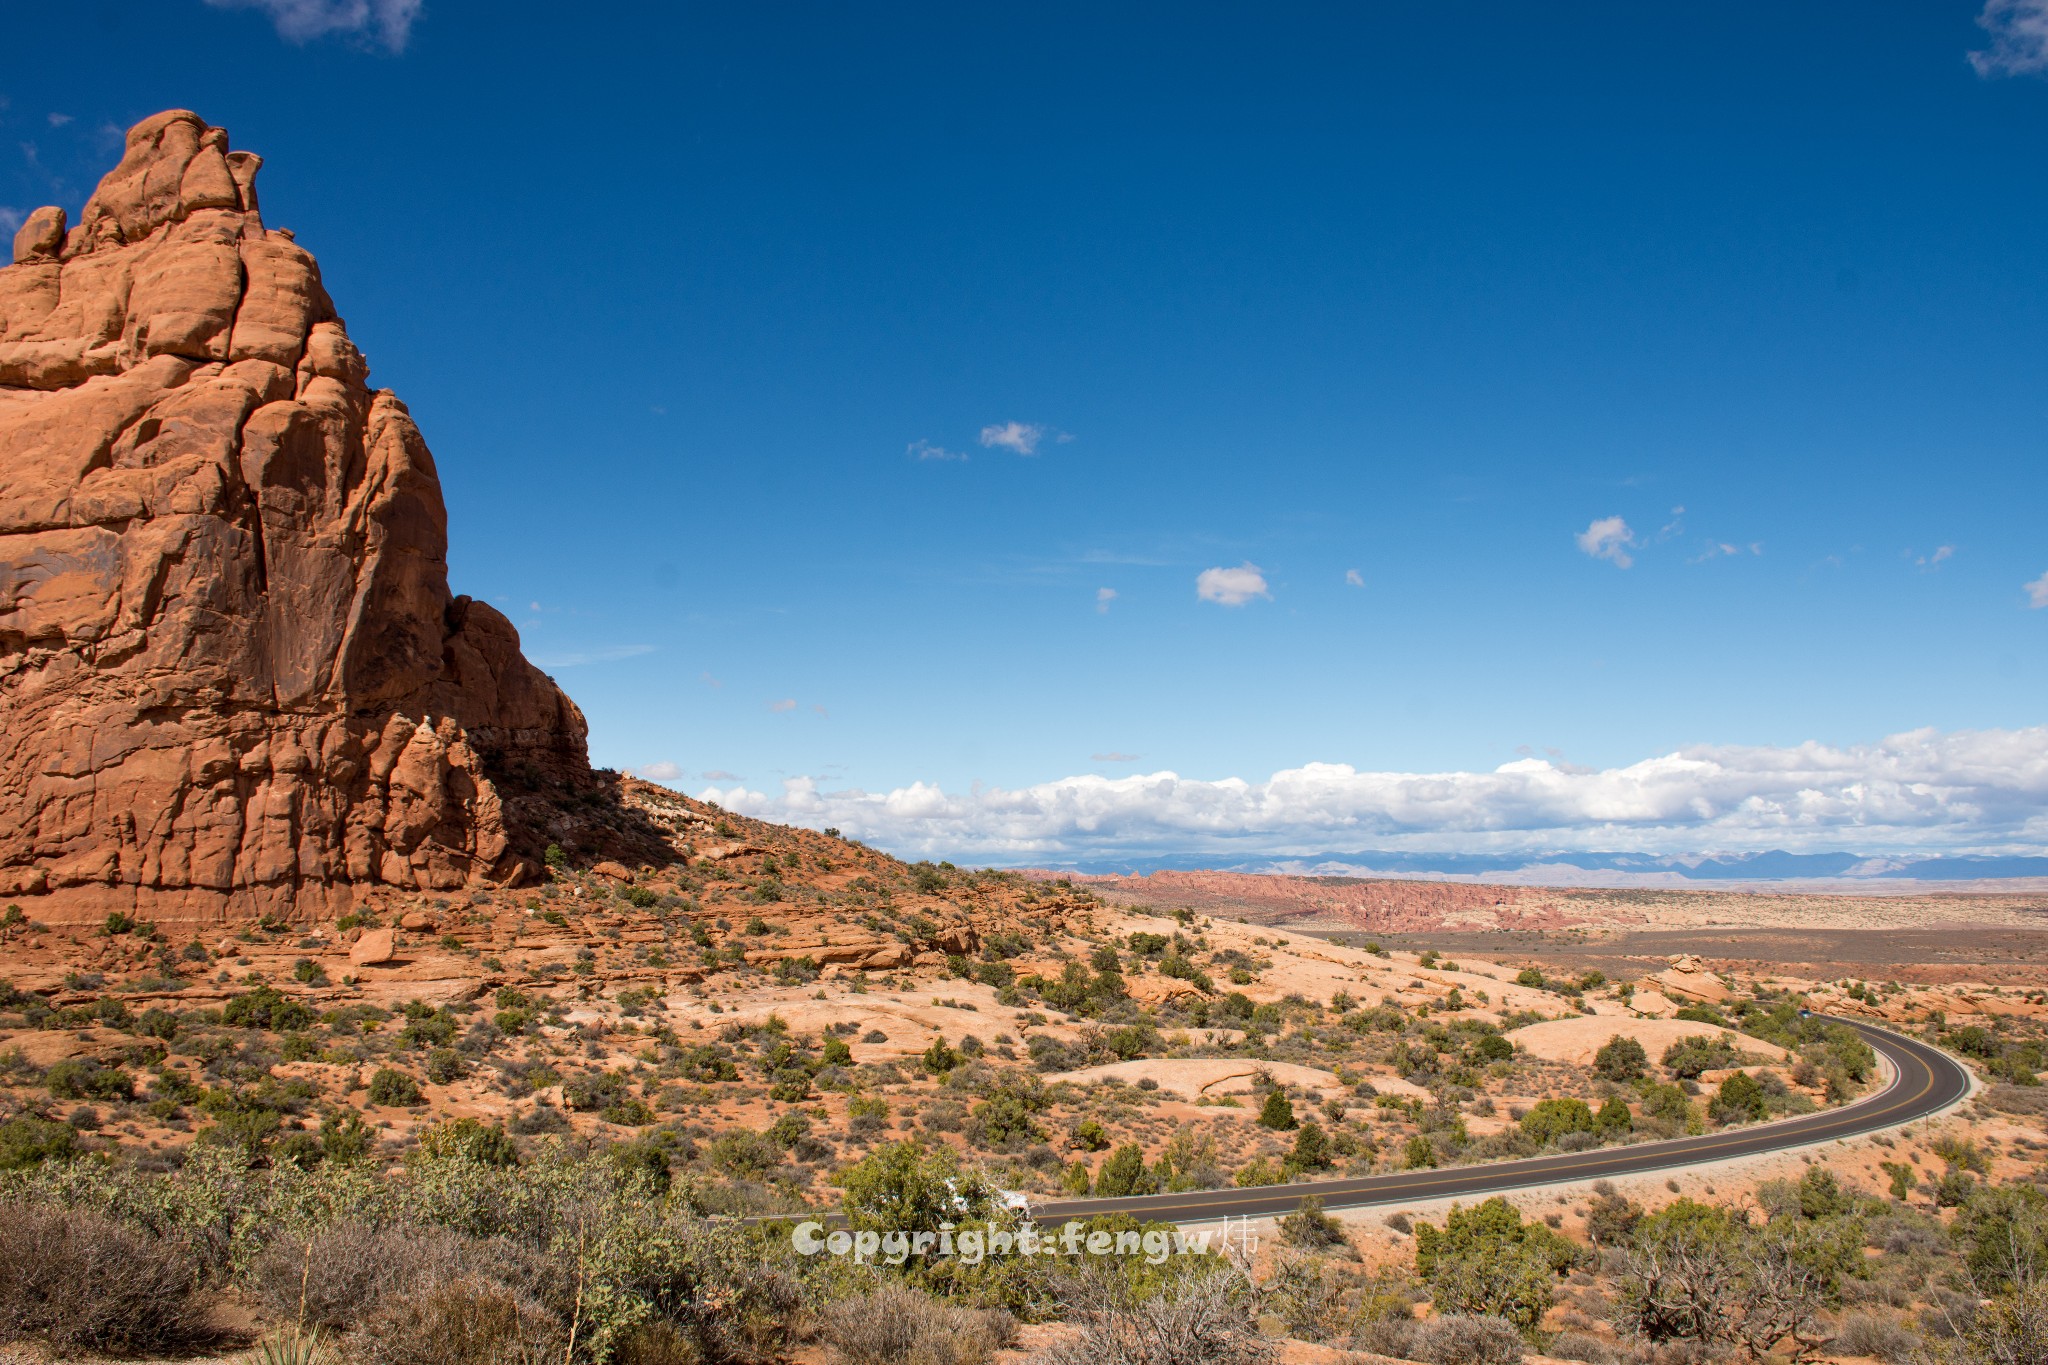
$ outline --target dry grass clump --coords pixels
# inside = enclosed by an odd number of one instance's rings
[[[820,1333],[838,1365],[978,1365],[1014,1338],[1015,1322],[1006,1312],[952,1308],[919,1291],[893,1285],[830,1305],[821,1316]]]
[[[187,1244],[150,1236],[92,1211],[0,1203],[0,1341],[39,1337],[60,1350],[135,1354],[181,1351],[215,1338],[202,1261]]]

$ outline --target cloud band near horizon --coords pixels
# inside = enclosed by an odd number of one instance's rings
[[[1860,746],[1692,746],[1622,767],[1590,772],[1525,758],[1486,772],[1402,773],[1361,771],[1347,764],[1317,763],[1275,773],[1263,782],[1192,779],[1168,771],[1114,778],[1080,774],[1019,789],[979,788],[960,795],[920,781],[891,791],[825,790],[809,776],[785,780],[778,795],[739,786],[703,788],[697,795],[744,815],[816,828],[830,827],[899,854],[1024,863],[1054,855],[1204,853],[1281,856],[1325,852],[1342,845],[1443,852],[1629,851],[1664,852],[1854,849],[1864,852],[2037,852],[2048,845],[2048,726],[2014,730],[1912,731]]]

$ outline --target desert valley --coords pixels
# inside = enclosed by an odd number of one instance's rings
[[[442,476],[410,408],[371,375],[311,252],[260,206],[257,157],[196,113],[171,109],[135,124],[84,207],[25,213],[0,278],[0,1254],[0,1361],[244,1361],[266,1365],[973,1365],[1722,1364],[2035,1365],[2048,1357],[2048,896],[2036,882],[1907,887],[1545,885],[1195,870],[1107,876],[899,855],[818,821],[786,823],[593,762],[585,713],[528,653],[507,613],[452,590]]]

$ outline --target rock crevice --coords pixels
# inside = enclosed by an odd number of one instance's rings
[[[442,889],[517,881],[535,854],[509,826],[496,775],[512,769],[572,781],[589,778],[583,717],[553,682],[523,658],[513,624],[488,605],[451,594],[446,578],[446,510],[431,453],[402,401],[368,385],[368,369],[321,284],[317,262],[285,232],[263,226],[254,189],[260,161],[188,111],[170,111],[140,123],[73,227],[61,207],[36,210],[15,235],[12,266],[0,269],[0,895],[41,898],[31,913],[52,923],[96,919],[115,909],[173,922],[346,909],[361,888]]]

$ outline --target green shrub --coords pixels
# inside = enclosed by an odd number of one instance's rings
[[[1349,1239],[1342,1223],[1325,1213],[1322,1199],[1308,1195],[1302,1199],[1294,1212],[1281,1218],[1277,1224],[1282,1240],[1287,1245],[1310,1250],[1321,1250],[1348,1245]]]
[[[1158,1182],[1145,1163],[1142,1149],[1134,1142],[1120,1147],[1106,1160],[1095,1178],[1095,1196],[1102,1198],[1152,1194],[1158,1191]]]
[[[621,1126],[640,1127],[654,1123],[658,1117],[641,1098],[629,1096],[612,1102],[600,1111],[600,1118],[605,1122]]]
[[[222,1009],[222,1023],[232,1027],[253,1028],[280,1032],[308,1029],[317,1021],[317,1015],[308,1005],[287,997],[270,985],[261,985],[248,992],[230,998]]]
[[[323,1117],[321,1128],[322,1149],[326,1159],[345,1165],[366,1157],[374,1148],[376,1141],[374,1132],[354,1110],[333,1111]]]
[[[1541,1224],[1523,1221],[1512,1205],[1498,1195],[1471,1209],[1453,1207],[1442,1229],[1426,1223],[1415,1226],[1417,1275],[1430,1285],[1438,1313],[1501,1317],[1525,1332],[1533,1330],[1551,1304],[1556,1280],[1579,1263],[1583,1255],[1571,1242]]]
[[[1539,1101],[1520,1121],[1523,1134],[1540,1145],[1548,1145],[1571,1133],[1591,1133],[1595,1129],[1593,1112],[1583,1099],[1550,1098]]]
[[[1684,1090],[1675,1084],[1658,1084],[1645,1087],[1643,1091],[1643,1110],[1646,1115],[1680,1126],[1688,1124],[1693,1116],[1692,1106]]]
[[[1742,1071],[1736,1071],[1722,1082],[1708,1107],[1709,1116],[1717,1123],[1728,1124],[1760,1120],[1767,1115],[1767,1101],[1763,1088],[1757,1080]]]
[[[78,1154],[77,1132],[67,1124],[22,1115],[0,1123],[0,1170],[21,1170],[49,1160],[67,1161]]]
[[[713,1140],[707,1147],[707,1157],[713,1167],[731,1176],[750,1179],[764,1176],[783,1160],[783,1152],[766,1134],[741,1131],[725,1134]]]
[[[231,1110],[220,1115],[217,1122],[200,1133],[196,1141],[205,1145],[229,1147],[242,1153],[246,1159],[253,1161],[263,1156],[267,1146],[282,1128],[282,1116],[276,1111],[268,1108],[252,1107]]]
[[[912,1138],[879,1149],[843,1172],[840,1178],[845,1216],[853,1230],[938,1231],[940,1223],[982,1216],[987,1208],[990,1194],[977,1176],[960,1171],[957,1156],[948,1147],[927,1148]]]
[[[562,1083],[563,1104],[569,1109],[580,1112],[597,1112],[619,1101],[627,1094],[630,1083],[626,1074],[615,1072],[583,1073],[570,1077]]]
[[[457,1158],[492,1166],[514,1166],[520,1163],[516,1145],[502,1127],[486,1124],[473,1117],[462,1117],[433,1125],[419,1135],[419,1150],[430,1157],[445,1159]]]
[[[1705,1071],[1733,1066],[1737,1060],[1736,1052],[1725,1037],[1692,1036],[1679,1039],[1668,1047],[1662,1057],[1662,1064],[1678,1079],[1695,1080]]]
[[[1639,1040],[1627,1036],[1615,1035],[1595,1053],[1594,1070],[1602,1077],[1619,1085],[1636,1080],[1647,1073],[1649,1060],[1645,1049]]]
[[[419,1106],[425,1102],[419,1082],[408,1073],[389,1067],[381,1067],[373,1074],[368,1087],[368,1099],[371,1104],[380,1106],[403,1107]]]
[[[73,1058],[54,1063],[44,1074],[44,1082],[53,1098],[67,1100],[90,1100],[111,1101],[132,1099],[134,1092],[133,1079],[119,1067],[105,1067],[93,1059]]]
[[[1276,1088],[1268,1093],[1257,1118],[1258,1125],[1277,1131],[1290,1131],[1298,1125],[1291,1101],[1283,1091]]]
[[[1317,1122],[1309,1121],[1299,1127],[1293,1149],[1286,1164],[1291,1171],[1310,1172],[1328,1168],[1333,1162],[1329,1139],[1323,1128]]]

